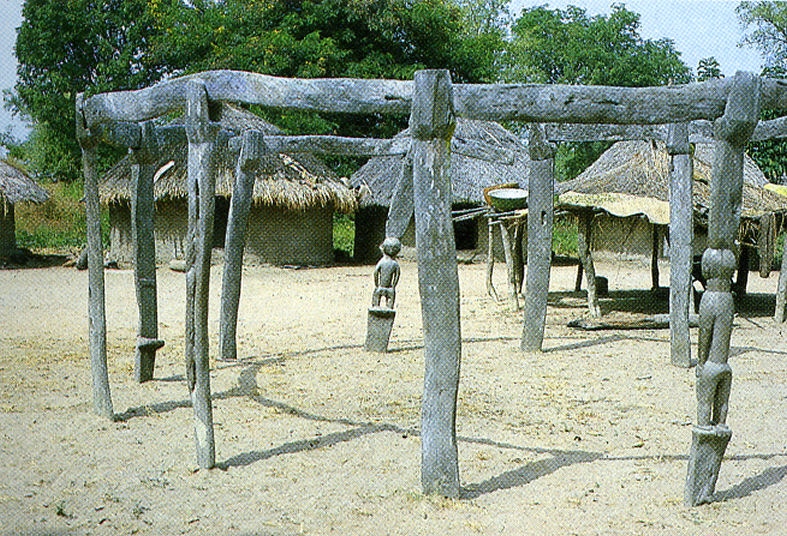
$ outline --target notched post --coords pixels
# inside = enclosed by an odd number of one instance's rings
[[[158,337],[157,294],[155,240],[155,214],[153,180],[156,170],[158,147],[154,125],[151,121],[141,124],[140,141],[139,146],[132,149],[132,190],[131,208],[132,238],[134,246],[134,273],[139,317],[134,370],[135,380],[140,383],[152,380],[154,375],[156,351],[165,345]]]
[[[215,466],[215,448],[210,381],[208,323],[208,301],[215,201],[215,177],[217,138],[219,126],[210,121],[206,88],[200,82],[194,81],[188,85],[186,124],[188,143],[189,227],[186,247],[187,285],[186,308],[186,370],[189,390],[193,407],[198,466],[208,469]]]

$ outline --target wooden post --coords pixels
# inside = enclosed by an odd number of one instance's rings
[[[210,123],[206,90],[198,81],[188,86],[188,99],[186,119],[188,141],[189,225],[186,248],[187,277],[186,326],[186,368],[187,380],[194,412],[195,433],[198,465],[202,468],[208,469],[215,466],[215,448],[209,368],[208,309],[209,286],[215,200],[215,154],[218,126]]]
[[[667,149],[670,156],[670,222],[669,226],[670,248],[670,358],[673,365],[687,368],[691,366],[691,347],[689,325],[691,286],[693,228],[693,167],[688,136],[688,125],[684,123],[670,125],[667,142]]]
[[[783,323],[787,317],[787,234],[785,234],[784,245],[776,295],[776,304],[774,316],[774,321],[777,323]]]
[[[82,108],[83,96],[79,94],[76,101],[76,130],[82,153],[87,230],[89,297],[88,302],[89,312],[89,343],[93,392],[93,404],[95,414],[114,420],[114,414],[108,376],[106,348],[106,319],[103,253],[100,216],[100,203],[98,189],[98,176],[96,166],[96,144],[85,127]]]
[[[700,305],[696,391],[697,401],[697,421],[692,431],[692,439],[684,497],[685,503],[690,506],[711,502],[723,455],[732,433],[726,422],[732,378],[732,371],[728,363],[734,311],[734,305],[731,290],[731,277],[735,268],[734,245],[740,221],[743,179],[743,162],[745,147],[757,124],[760,111],[761,79],[750,73],[737,72],[723,114],[714,124],[715,146],[711,182],[711,202],[708,227],[708,248],[703,254],[702,269],[707,281],[707,289],[703,295]]]
[[[581,214],[578,218],[578,254],[580,262],[580,266],[586,275],[588,307],[590,315],[595,318],[601,318],[601,312],[598,300],[596,285],[596,278],[595,269],[592,257],[591,248],[592,227],[594,216],[591,210],[583,210]]]
[[[450,142],[456,125],[452,109],[451,79],[447,70],[416,71],[410,126],[412,142],[414,206],[418,271],[423,323],[425,367],[421,425],[422,429],[422,489],[425,494],[437,494],[447,497],[458,497],[460,490],[456,433],[456,407],[460,368],[461,344],[458,270],[451,213],[452,191],[450,176]]]
[[[516,279],[516,272],[514,256],[509,232],[504,221],[500,219],[499,226],[503,247],[509,285],[509,289],[512,301],[515,307],[515,310],[519,310],[518,287]]]
[[[651,268],[652,290],[658,290],[660,287],[660,275],[658,261],[662,233],[659,225],[655,224],[652,224],[652,241],[651,264]]]
[[[229,211],[225,242],[220,317],[220,359],[225,360],[237,360],[237,346],[236,339],[238,312],[240,298],[244,248],[248,217],[252,201],[256,170],[260,162],[264,141],[262,133],[255,131],[245,131],[243,135],[242,146],[236,167],[232,198]]]
[[[135,380],[140,383],[153,380],[156,351],[164,345],[164,341],[158,339],[156,265],[154,226],[155,209],[154,204],[153,177],[156,171],[156,155],[157,151],[154,126],[153,122],[147,122],[142,125],[140,147],[133,149],[131,213],[132,237],[134,248],[134,271],[139,320],[134,372]]]
[[[554,184],[554,146],[546,141],[543,126],[535,124],[530,126],[530,137],[529,148],[531,161],[530,167],[528,206],[528,268],[526,276],[526,290],[524,314],[524,325],[521,346],[522,351],[540,351],[543,343],[550,275],[554,210],[553,206]]]
[[[494,247],[493,243],[494,237],[494,228],[497,224],[497,222],[493,221],[490,216],[487,216],[488,239],[487,250],[486,281],[486,289],[488,294],[496,301],[498,301],[498,297],[493,282],[493,275],[495,259],[494,258]]]

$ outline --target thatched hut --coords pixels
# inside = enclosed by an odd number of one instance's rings
[[[256,174],[253,193],[253,204],[248,219],[245,262],[284,265],[324,265],[333,262],[332,229],[334,212],[352,213],[357,207],[355,195],[346,182],[338,177],[317,158],[307,154],[291,155],[279,154],[266,157]],[[156,201],[156,255],[158,264],[183,257],[188,218],[187,201],[187,174],[188,148],[185,143],[162,148],[154,183],[154,194]],[[111,232],[109,258],[122,263],[132,263],[132,244],[130,202],[131,190],[131,159],[127,156],[107,172],[99,184],[100,201],[109,206]],[[214,247],[223,248],[237,158],[224,148],[220,152],[216,186],[216,210],[214,230]],[[231,105],[221,104],[217,119],[224,129],[237,134],[253,129],[268,135],[282,134],[279,129],[255,115]]]
[[[591,211],[595,213],[592,230],[591,249],[629,256],[668,256],[669,192],[669,171],[670,159],[664,143],[656,141],[627,141],[616,143],[600,156],[598,160],[576,178],[560,185],[559,203],[563,209],[577,213]],[[741,225],[738,239],[744,245],[742,261],[747,262],[749,250],[759,246],[761,251],[769,250],[769,257],[761,260],[768,266],[772,261],[772,243],[783,216],[787,211],[787,201],[764,188],[767,179],[751,158],[744,156],[744,180]],[[695,144],[693,155],[694,254],[700,255],[707,244],[707,219],[710,202],[710,185],[713,151],[713,144]],[[765,240],[772,241],[768,247],[763,248]],[[767,225],[760,224],[767,219]]]
[[[0,198],[2,202],[0,213],[0,258],[7,258],[13,256],[17,251],[15,233],[15,219],[14,206],[20,202],[44,203],[48,198],[48,193],[31,179],[25,172],[7,160],[0,160]]]
[[[458,118],[453,140],[454,151],[451,156],[451,176],[453,191],[453,209],[457,210],[484,205],[483,189],[487,187],[503,183],[517,183],[523,188],[527,188],[529,161],[526,148],[516,135],[496,123]],[[360,191],[359,209],[355,222],[355,245],[354,252],[356,260],[373,261],[380,257],[378,247],[385,237],[385,222],[393,193],[400,176],[405,159],[401,156],[373,157],[351,177],[351,185]],[[483,220],[472,219],[455,223],[456,249],[485,251],[487,238],[486,227]],[[491,149],[488,158],[483,159],[467,156],[459,149],[464,145],[482,145]],[[405,245],[414,245],[414,232],[412,225],[402,240]],[[410,136],[406,129],[395,137],[400,138]]]

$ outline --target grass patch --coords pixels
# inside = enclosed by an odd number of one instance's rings
[[[333,222],[333,250],[343,252],[349,258],[353,257],[354,251],[355,223],[354,215],[346,214],[334,213]]]
[[[577,254],[578,235],[576,221],[575,217],[567,215],[555,218],[553,230],[553,245],[552,243],[553,252],[558,256],[575,258]]]
[[[83,186],[81,182],[56,182],[41,185],[50,193],[50,200],[39,205],[24,203],[15,206],[16,233],[17,246],[31,250],[37,253],[75,253],[86,245],[86,222],[85,207],[82,201],[83,193]],[[108,213],[104,210],[102,214],[102,234],[105,246],[109,243],[109,224]]]

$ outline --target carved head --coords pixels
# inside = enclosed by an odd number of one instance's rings
[[[379,248],[386,256],[395,257],[400,252],[401,248],[401,244],[400,240],[394,237],[387,237]]]
[[[722,279],[727,280],[731,278],[737,267],[736,258],[732,251],[725,249],[719,249],[707,248],[703,254],[701,263],[703,276],[707,279]]]

